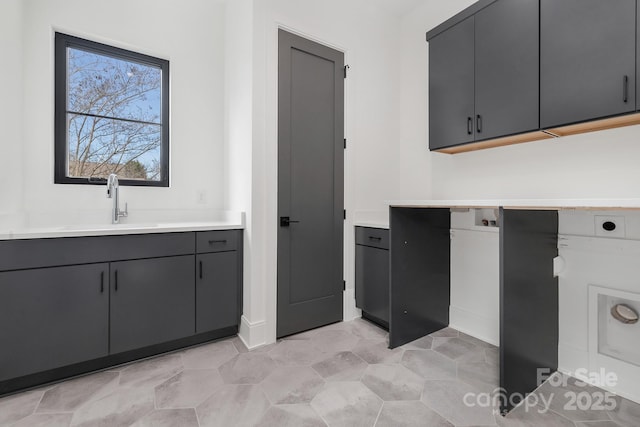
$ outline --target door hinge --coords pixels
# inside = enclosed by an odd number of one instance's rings
[[[347,217],[346,211],[347,210],[343,210],[343,219],[346,220],[346,215]]]
[[[344,149],[348,148],[347,147],[347,140],[348,139],[344,138]]]
[[[345,65],[344,68],[344,77],[346,80],[347,76],[347,70],[350,68],[349,65]]]
[[[346,282],[347,281],[343,280],[343,291],[346,291]]]

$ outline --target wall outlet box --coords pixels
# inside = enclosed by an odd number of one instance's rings
[[[196,200],[198,204],[206,204],[206,199],[207,199],[205,190],[198,190]]]
[[[625,216],[595,216],[595,235],[600,237],[621,238],[625,238],[626,236]]]

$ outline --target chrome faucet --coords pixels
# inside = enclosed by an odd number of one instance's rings
[[[128,206],[125,202],[125,210],[120,212],[119,197],[119,183],[117,175],[112,173],[108,176],[107,185],[107,198],[113,198],[112,224],[118,224],[121,217],[128,217]]]

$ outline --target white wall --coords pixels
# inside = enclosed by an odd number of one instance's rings
[[[244,273],[243,312],[239,334],[247,346],[254,347],[265,342],[265,315],[266,307],[264,293],[265,275],[264,260],[266,256],[264,237],[264,209],[261,197],[265,192],[260,191],[264,177],[262,165],[265,161],[261,147],[262,139],[254,139],[258,125],[265,120],[253,111],[257,108],[259,96],[255,92],[254,61],[255,17],[253,0],[232,0],[227,3],[226,14],[225,53],[225,134],[227,158],[227,183],[226,206],[230,210],[246,212],[244,236],[244,252],[243,269]]]
[[[254,0],[253,81],[252,203],[251,214],[254,218],[252,245],[254,254],[251,259],[252,279],[248,284],[245,280],[245,294],[251,295],[251,300],[245,302],[242,337],[252,346],[275,340],[276,302],[277,190],[277,31],[279,26],[344,52],[346,62],[351,68],[346,84],[345,133],[349,141],[345,157],[345,204],[349,217],[345,227],[345,276],[348,290],[345,294],[345,317],[353,317],[355,310],[353,294],[353,230],[351,219],[354,211],[385,211],[384,201],[397,196],[398,177],[399,83],[398,74],[400,31],[399,18],[391,16],[364,0],[342,1]]]
[[[222,209],[224,205],[224,4],[205,0],[191,0],[188,6],[171,0],[115,0],[107,2],[95,0],[23,0],[24,69],[24,98],[14,90],[2,102],[3,107],[24,101],[24,158],[21,176],[24,182],[25,208],[33,219],[40,213],[54,211],[68,212],[94,209],[106,212],[106,219],[111,205],[102,186],[53,184],[54,141],[53,136],[53,65],[53,31],[59,31],[156,56],[170,60],[171,119],[170,154],[170,188],[124,187],[121,192],[122,202],[129,202],[130,220],[144,219],[143,212],[154,210],[192,209]],[[205,203],[198,203],[198,192],[205,192]],[[2,142],[3,149],[9,143],[5,138]]]
[[[555,198],[559,199],[576,198],[640,198],[640,171],[636,159],[640,158],[640,126],[629,127],[524,144],[453,156],[433,154],[433,168],[434,198]]]
[[[2,95],[0,105],[0,128],[2,132],[0,140],[0,221],[10,221],[12,216],[18,215],[22,207],[22,180],[15,177],[22,177],[22,111],[23,107],[22,94],[22,17],[21,0],[7,0],[0,3],[0,50],[3,56],[3,65],[0,69],[0,91]]]
[[[467,212],[451,212],[451,275],[450,326],[460,331],[495,345],[499,345],[499,228],[482,226],[481,219],[496,220],[494,209],[472,209]]]

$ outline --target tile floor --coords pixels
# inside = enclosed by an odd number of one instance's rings
[[[584,389],[572,380],[559,389],[544,384],[535,396],[556,396],[545,413],[537,406],[525,411],[522,405],[505,418],[496,415],[491,407],[470,407],[463,403],[464,396],[470,392],[476,395],[494,390],[498,383],[498,350],[493,346],[448,328],[393,350],[387,349],[387,333],[362,319],[331,325],[281,340],[274,344],[248,352],[237,337],[165,355],[0,399],[0,426],[60,427],[75,426],[151,426],[158,427],[225,426],[304,426],[391,426],[485,426],[518,427],[524,426],[625,427],[640,427],[640,405],[616,397],[614,410],[567,411],[565,391],[599,391],[594,388]]]

